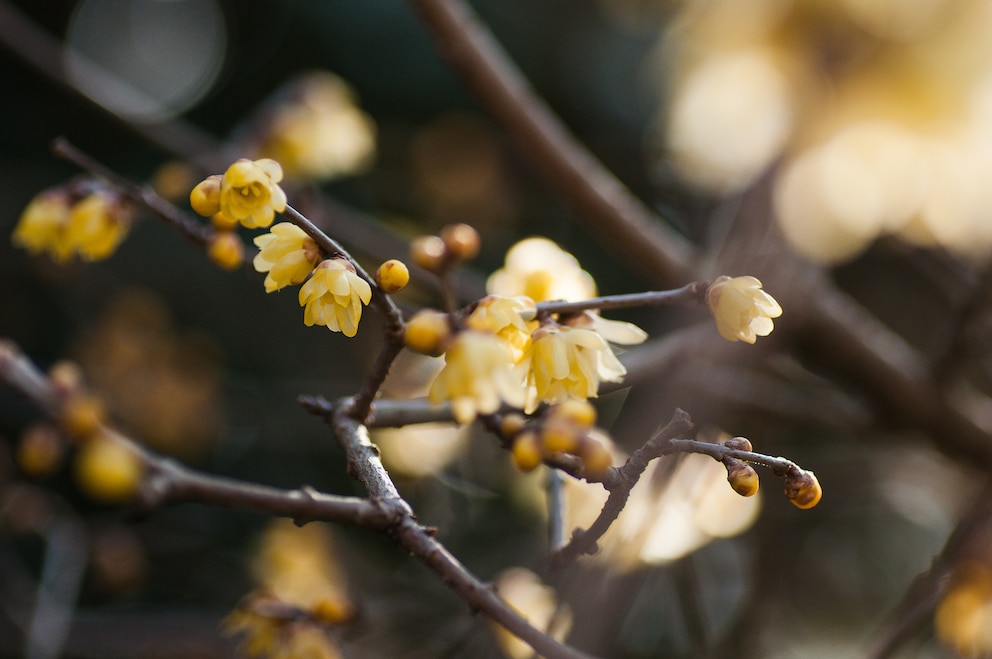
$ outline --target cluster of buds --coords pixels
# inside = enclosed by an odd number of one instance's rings
[[[512,442],[511,455],[517,468],[525,472],[532,471],[544,461],[562,454],[577,456],[582,464],[586,475],[593,478],[601,478],[612,465],[612,456],[609,448],[610,440],[601,430],[595,427],[596,415],[595,408],[586,400],[570,400],[548,407],[544,413],[528,422],[521,414],[506,415],[501,421],[500,430],[503,436]]]
[[[478,231],[468,224],[457,223],[443,227],[438,235],[426,235],[415,238],[410,247],[410,258],[414,264],[434,274],[442,274],[453,266],[470,261],[478,255],[481,244]]]
[[[68,362],[60,362],[53,366],[49,374],[50,385],[58,403],[57,417],[58,429],[44,422],[26,429],[18,445],[17,460],[20,467],[27,475],[38,478],[47,476],[59,469],[70,446],[66,439],[75,445],[74,472],[77,483],[84,492],[96,500],[109,503],[122,502],[133,496],[143,477],[143,462],[134,450],[112,435],[106,428],[107,410],[101,399],[85,390],[78,366]]]
[[[775,469],[777,474],[784,477],[786,498],[800,509],[808,509],[817,505],[822,497],[822,489],[814,473],[794,465],[780,471]],[[759,478],[753,466],[744,460],[728,455],[721,460],[727,470],[727,479],[734,491],[745,497],[753,496],[759,490]],[[746,437],[733,437],[724,442],[725,448],[748,453],[753,451],[752,443]]]
[[[30,202],[21,215],[12,237],[14,244],[24,248],[33,254],[46,253],[59,262],[66,262],[75,257],[85,261],[99,261],[110,257],[128,233],[133,219],[134,211],[132,204],[117,190],[91,179],[80,179],[66,185],[41,192]]]

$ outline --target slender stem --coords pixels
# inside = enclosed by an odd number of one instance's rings
[[[561,301],[542,302],[537,304],[537,313],[554,313],[563,314],[576,313],[592,309],[600,310],[652,306],[691,304],[703,304],[709,282],[693,282],[677,289],[664,291],[653,291],[620,295],[606,296],[571,302]]]
[[[52,150],[54,154],[76,165],[117,188],[133,202],[147,209],[178,230],[187,238],[201,247],[207,246],[215,233],[212,228],[194,219],[164,199],[147,186],[137,184],[119,175],[76,147],[63,137],[59,137],[52,143]]]
[[[673,438],[662,448],[661,455],[669,455],[680,453],[695,453],[707,455],[718,461],[728,457],[764,466],[772,470],[777,475],[783,476],[793,470],[802,469],[795,462],[781,457],[775,457],[750,451],[729,448],[725,445],[689,439],[677,439]]]
[[[688,414],[682,410],[677,409],[668,424],[661,428],[642,446],[635,451],[623,466],[610,468],[616,475],[609,485],[604,481],[604,485],[610,492],[601,512],[587,530],[575,529],[569,542],[551,555],[551,564],[553,568],[565,567],[583,555],[594,553],[597,548],[597,542],[606,532],[625,506],[631,491],[650,461],[664,454],[664,450],[669,441],[690,431],[693,425]]]
[[[548,469],[547,492],[548,518],[548,529],[549,547],[551,551],[555,551],[564,545],[564,522],[566,513],[561,472],[557,469]]]

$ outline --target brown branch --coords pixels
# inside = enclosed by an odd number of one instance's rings
[[[591,554],[597,551],[597,541],[604,535],[623,509],[633,488],[637,483],[650,461],[664,454],[670,441],[691,431],[693,425],[688,414],[681,409],[677,409],[668,424],[659,430],[642,446],[633,453],[624,465],[607,470],[613,476],[603,481],[604,487],[609,491],[609,495],[599,515],[587,530],[575,529],[570,540],[567,544],[551,554],[551,564],[553,568],[561,568],[570,564],[585,554]]]
[[[516,140],[521,151],[579,213],[589,228],[634,266],[647,282],[663,286],[677,285],[691,278],[691,248],[638,199],[571,135],[562,123],[536,94],[496,40],[465,3],[457,0],[410,0],[432,33],[442,54]]]
[[[579,301],[557,301],[541,302],[537,304],[537,312],[564,314],[577,313],[587,310],[605,310],[651,306],[673,305],[696,305],[704,303],[709,282],[693,282],[677,289],[662,291],[652,291],[629,294],[598,297]]]
[[[396,502],[407,510],[400,522],[389,531],[397,544],[438,574],[447,585],[464,599],[473,611],[480,611],[528,644],[540,655],[551,658],[576,658],[589,656],[561,643],[533,626],[504,601],[486,584],[477,579],[440,543],[434,538],[434,530],[419,524],[405,501],[400,498],[395,485],[380,461],[378,448],[369,440],[366,427],[349,415],[349,405],[340,405],[330,420],[335,437],[346,456],[349,474],[363,485],[372,499]]]
[[[364,485],[370,498],[342,497],[322,494],[309,487],[293,490],[285,490],[199,473],[156,455],[109,428],[103,428],[114,440],[122,442],[142,458],[148,471],[139,499],[145,510],[173,502],[192,501],[252,510],[290,517],[300,524],[316,520],[342,522],[387,532],[398,545],[436,572],[446,584],[462,597],[473,611],[481,611],[547,658],[580,659],[589,656],[556,640],[533,626],[497,595],[489,586],[472,575],[434,536],[433,530],[418,523],[409,505],[402,497],[380,461],[378,449],[369,439],[366,427],[350,416],[351,404],[338,406],[331,419],[335,437],[346,455],[349,474]],[[61,410],[61,396],[47,378],[12,342],[0,340],[0,379],[32,400],[54,418]]]

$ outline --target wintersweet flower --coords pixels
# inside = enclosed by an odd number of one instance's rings
[[[131,213],[121,202],[118,196],[94,191],[72,206],[65,230],[64,241],[85,261],[95,261],[108,258],[116,249],[126,235],[130,227]]]
[[[743,341],[751,344],[755,343],[757,336],[768,336],[774,328],[772,319],[781,316],[783,311],[778,302],[761,288],[762,284],[759,280],[751,276],[734,277],[720,276],[709,286],[707,293],[707,302],[714,316],[720,335],[729,341]]]
[[[363,305],[370,302],[372,293],[371,286],[355,272],[354,266],[342,259],[327,259],[320,263],[314,270],[309,280],[304,283],[299,292],[299,304],[304,307],[304,321],[307,326],[322,325],[333,331],[339,331],[349,337],[355,336],[362,313]]]
[[[287,286],[302,283],[313,270],[322,254],[314,241],[299,227],[291,223],[284,222],[273,225],[269,233],[254,238],[254,243],[260,250],[253,260],[253,265],[257,272],[268,273],[264,282],[266,292],[270,293]]]
[[[512,356],[506,345],[493,334],[468,330],[460,333],[452,342],[445,354],[445,365],[432,384],[428,398],[436,404],[449,400],[455,420],[462,424],[470,423],[479,414],[494,414],[503,402],[518,407],[523,406],[525,394],[518,377],[514,375]]]
[[[68,196],[63,190],[48,190],[36,196],[23,211],[12,235],[13,244],[26,249],[33,254],[49,252],[57,261],[65,262],[72,254],[71,246],[64,240],[64,230],[70,214],[70,201]]]
[[[490,275],[486,287],[488,293],[507,297],[522,295],[529,297],[536,302],[555,300],[576,301],[595,297],[597,293],[596,285],[589,273],[583,270],[574,256],[563,250],[554,242],[545,238],[533,237],[518,242],[507,252],[504,267]]]
[[[592,330],[562,326],[545,326],[533,332],[531,345],[521,362],[527,365],[526,380],[529,394],[525,411],[530,412],[536,409],[539,400],[554,405],[570,399],[585,399],[597,396],[600,381],[619,382],[627,372],[613,353],[604,338]]]
[[[531,341],[531,333],[538,325],[533,319],[536,313],[536,306],[533,300],[525,296],[505,297],[491,295],[482,299],[466,321],[466,326],[474,330],[493,333],[508,348],[515,363],[520,360]]]
[[[284,212],[287,201],[285,193],[278,184],[283,178],[282,168],[276,161],[269,159],[250,160],[240,159],[231,165],[223,176],[220,193],[220,211],[229,217],[239,220],[247,228],[268,227],[273,222],[275,212]]]

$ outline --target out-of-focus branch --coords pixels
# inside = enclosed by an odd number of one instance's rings
[[[592,232],[612,246],[614,253],[621,254],[651,285],[666,286],[679,285],[691,278],[692,249],[620,182],[568,132],[562,123],[536,94],[493,36],[465,3],[458,0],[411,0],[435,38],[440,51],[491,111],[505,125],[525,156],[548,178],[561,195],[573,205]]]
[[[642,446],[635,451],[623,466],[610,468],[613,477],[603,480],[603,485],[610,493],[597,519],[585,530],[575,529],[569,542],[551,555],[552,567],[559,568],[566,566],[585,554],[595,553],[597,546],[597,542],[606,532],[623,509],[633,488],[637,483],[650,461],[664,454],[670,441],[691,431],[693,425],[688,414],[682,410],[677,409],[668,424],[661,428]]]

